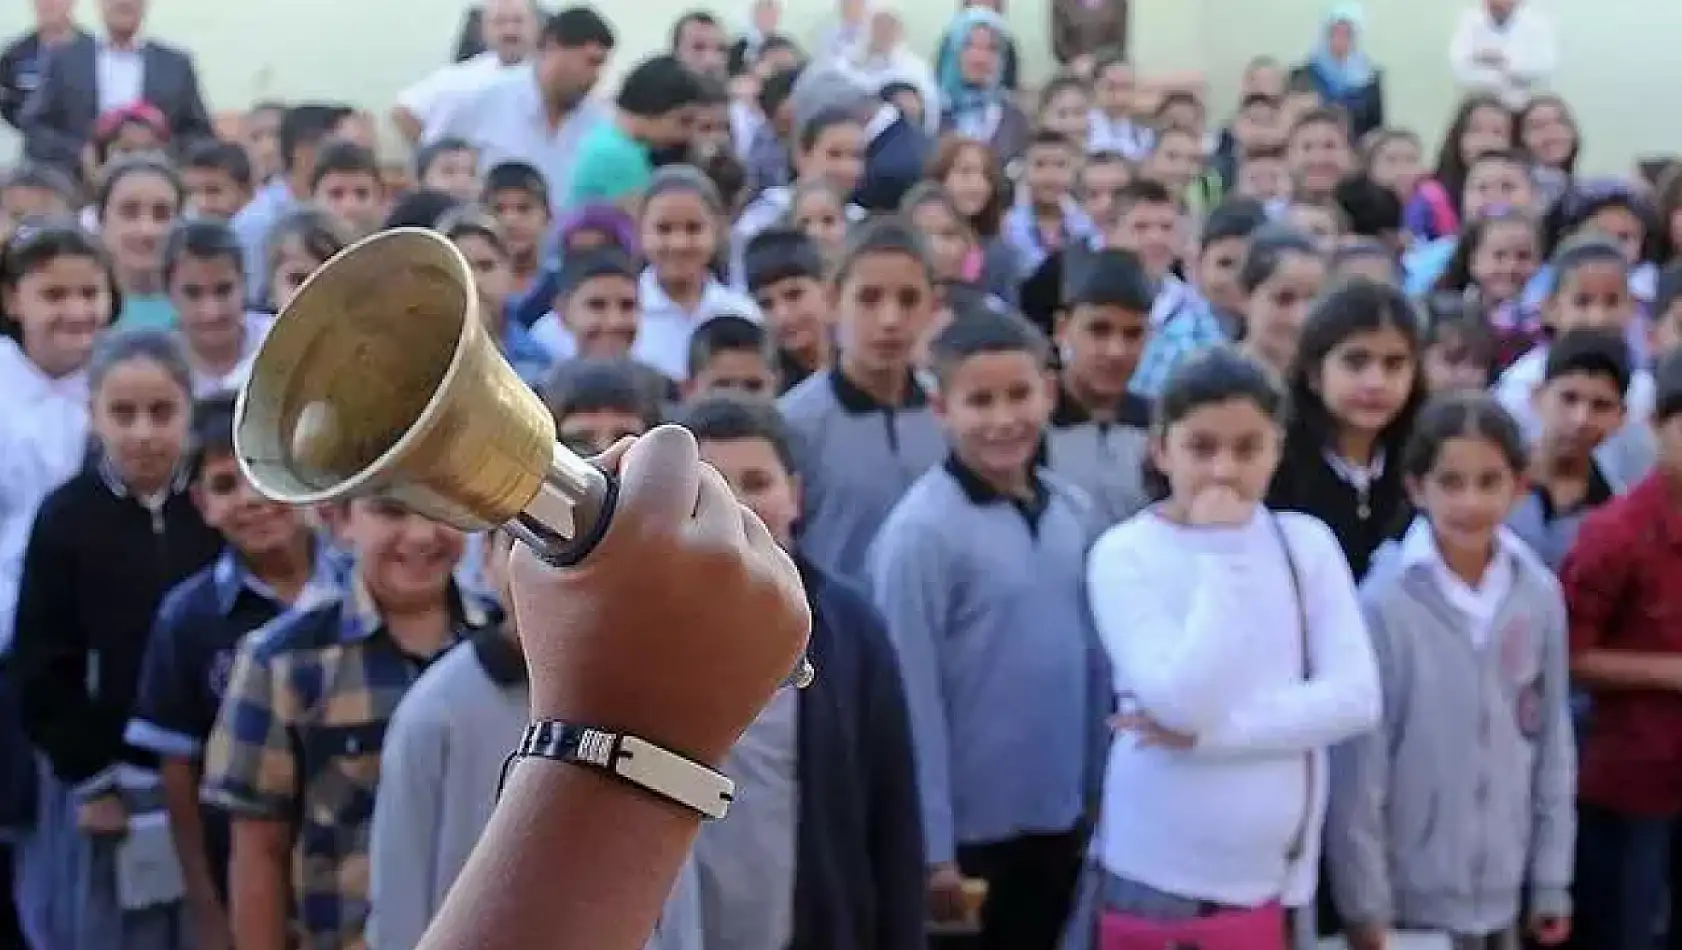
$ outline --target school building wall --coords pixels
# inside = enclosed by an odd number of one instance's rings
[[[258,98],[351,100],[384,115],[396,91],[449,58],[468,0],[150,0],[149,32],[192,49],[212,110],[238,109]],[[1631,156],[1682,151],[1682,120],[1670,98],[1682,84],[1682,62],[1673,53],[1682,32],[1682,2],[1668,0],[1534,0],[1554,16],[1561,39],[1563,66],[1554,85],[1575,105],[1590,144],[1585,160],[1593,171],[1625,172]],[[1226,114],[1241,66],[1261,51],[1296,61],[1309,47],[1328,0],[1133,0],[1133,53],[1145,72],[1196,70],[1206,76],[1216,116]],[[1446,42],[1459,12],[1475,0],[1366,0],[1368,48],[1386,69],[1391,121],[1434,137],[1455,100],[1446,65]],[[595,0],[614,23],[622,41],[614,62],[618,69],[665,44],[668,27],[678,13],[699,5],[730,19],[746,16],[747,0],[711,3],[694,0]],[[1046,0],[1010,0],[1008,7],[1031,82],[1049,73]],[[956,3],[952,0],[900,0],[909,35],[917,50],[929,50]],[[834,8],[833,0],[788,0],[787,23],[797,35],[810,39]],[[31,6],[23,0],[0,1],[0,38],[28,29]],[[94,0],[80,0],[79,9],[85,23],[97,18]],[[5,129],[0,157],[16,151],[16,137]]]

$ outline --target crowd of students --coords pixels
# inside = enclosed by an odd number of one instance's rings
[[[1026,108],[1012,87],[1017,48],[995,4],[963,8],[926,75],[895,33],[897,15],[844,3],[839,27],[809,57],[762,2],[734,48],[715,16],[689,13],[673,29],[673,52],[639,63],[572,152],[515,158],[471,107],[419,136],[411,181],[393,180],[352,107],[311,103],[254,107],[239,141],[173,142],[137,107],[98,123],[87,180],[31,162],[0,180],[0,761],[0,803],[18,931],[0,941],[45,950],[413,949],[490,817],[501,767],[528,718],[518,618],[507,608],[508,535],[468,536],[379,498],[301,511],[261,498],[235,461],[232,401],[269,327],[304,281],[356,237],[398,225],[436,228],[473,265],[483,316],[504,354],[553,411],[562,440],[587,454],[674,420],[801,567],[812,612],[813,685],[780,693],[721,764],[738,786],[730,817],[706,827],[649,945],[657,950],[909,950],[956,938],[987,950],[1309,947],[1317,930],[1374,950],[1413,930],[1441,934],[1458,950],[1536,945],[1622,950],[1682,944],[1671,855],[1682,805],[1682,574],[1682,164],[1650,183],[1577,177],[1578,131],[1565,100],[1539,92],[1470,95],[1455,111],[1433,169],[1415,132],[1356,119],[1324,78],[1333,64],[1359,75],[1358,19],[1340,5],[1318,71],[1254,60],[1229,123],[1212,125],[1200,94],[1143,82],[1119,51],[1076,49]],[[487,103],[519,81],[543,95],[613,49],[607,21],[581,6],[547,19],[530,68],[484,77]]]

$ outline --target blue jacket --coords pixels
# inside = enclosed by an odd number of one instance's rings
[[[854,196],[855,203],[872,212],[895,212],[905,194],[922,178],[931,147],[930,138],[906,120],[902,114],[868,144],[864,178]]]

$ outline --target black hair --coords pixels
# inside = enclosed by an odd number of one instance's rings
[[[1426,349],[1445,348],[1464,354],[1457,362],[1469,360],[1483,366],[1490,372],[1492,382],[1497,352],[1497,340],[1493,330],[1481,311],[1469,305],[1463,296],[1450,294],[1434,294],[1426,302],[1428,317],[1423,345]]]
[[[463,152],[468,152],[477,155],[477,150],[472,143],[464,138],[453,136],[444,136],[421,146],[416,152],[414,162],[415,174],[418,180],[424,178],[432,165],[445,155]]]
[[[1098,51],[1093,60],[1092,75],[1095,83],[1109,69],[1119,66],[1123,66],[1132,69],[1133,65],[1123,49],[1116,47],[1109,47]]]
[[[1060,72],[1046,83],[1041,89],[1038,97],[1036,112],[1044,112],[1055,98],[1062,93],[1069,90],[1075,90],[1081,92],[1085,96],[1090,94],[1086,81],[1077,75]]]
[[[1531,96],[1525,106],[1518,111],[1514,119],[1515,140],[1522,143],[1524,126],[1532,114],[1538,109],[1552,107],[1560,111],[1566,124],[1571,127],[1573,134],[1573,145],[1560,170],[1569,175],[1575,174],[1582,147],[1582,136],[1578,122],[1567,102],[1559,95],[1552,93],[1538,93]]]
[[[1020,353],[1029,355],[1041,369],[1050,363],[1051,347],[1044,334],[1035,326],[1014,313],[976,309],[953,320],[930,341],[928,347],[928,363],[939,385],[944,388],[964,363],[978,356],[1005,353]]]
[[[183,348],[174,333],[164,330],[135,329],[117,331],[105,334],[95,344],[87,371],[89,391],[97,393],[112,370],[131,362],[145,360],[158,364],[189,399],[193,391],[191,370]]]
[[[1290,71],[1286,78],[1286,95],[1314,94],[1324,100],[1313,74],[1304,68],[1298,68]]]
[[[407,227],[435,228],[438,220],[461,203],[456,197],[440,190],[422,187],[410,192],[397,201],[388,213],[382,225],[384,229]]]
[[[1653,424],[1661,425],[1682,412],[1682,348],[1661,355],[1653,370],[1655,401],[1652,417]]]
[[[1063,134],[1053,130],[1044,128],[1039,128],[1032,132],[1026,144],[1024,155],[1037,148],[1053,148],[1075,153],[1079,151],[1075,143]]]
[[[1472,263],[1488,234],[1498,227],[1517,225],[1525,227],[1538,239],[1536,222],[1521,209],[1513,208],[1487,214],[1466,222],[1449,263],[1433,288],[1439,291],[1462,293],[1472,286]]]
[[[1486,109],[1498,110],[1510,118],[1512,114],[1498,97],[1487,94],[1474,94],[1462,100],[1458,107],[1441,143],[1434,177],[1442,186],[1451,205],[1458,213],[1462,208],[1464,186],[1472,164],[1461,153],[1461,141],[1473,117],[1478,111]]]
[[[820,109],[807,120],[798,130],[797,143],[798,151],[803,153],[810,152],[817,144],[824,132],[835,127],[845,125],[862,125],[856,113],[850,109],[838,106],[831,106]]]
[[[1422,323],[1413,303],[1399,287],[1356,277],[1339,285],[1316,302],[1303,323],[1295,357],[1288,375],[1288,390],[1293,409],[1291,438],[1303,445],[1325,446],[1334,435],[1337,425],[1317,388],[1329,355],[1351,337],[1390,328],[1402,335],[1414,357],[1414,378],[1403,406],[1379,434],[1377,445],[1399,452],[1420,406],[1427,395],[1426,383],[1419,358],[1423,351]]]
[[[723,81],[712,76],[697,76],[700,90],[700,95],[696,102],[699,106],[708,107],[714,107],[722,105],[728,105],[730,101],[729,89]]]
[[[1379,241],[1367,238],[1358,238],[1339,245],[1331,254],[1328,269],[1334,275],[1357,261],[1380,260],[1390,267],[1394,280],[1399,281],[1402,275],[1401,263],[1394,251]]]
[[[170,287],[179,266],[184,258],[206,261],[223,260],[229,263],[241,280],[245,281],[243,249],[230,225],[221,221],[205,220],[185,220],[178,222],[171,230],[164,245],[162,277],[165,288]]]
[[[824,265],[821,251],[814,240],[797,228],[777,226],[762,231],[749,240],[743,251],[743,277],[747,289],[753,293],[789,278],[808,278],[821,281],[824,276]]]
[[[1660,236],[1664,230],[1656,219],[1656,213],[1643,196],[1622,185],[1591,184],[1575,186],[1549,208],[1542,221],[1542,249],[1544,256],[1550,258],[1591,219],[1603,211],[1614,208],[1625,210],[1641,223],[1643,231],[1641,255],[1644,260],[1656,259],[1665,239]]]
[[[26,162],[15,167],[9,172],[0,177],[0,192],[13,188],[25,188],[49,191],[61,198],[67,205],[74,206],[79,199],[80,191],[76,183],[71,177],[55,166],[30,162]]]
[[[921,238],[913,228],[897,217],[886,217],[867,222],[849,233],[847,242],[835,265],[831,282],[838,287],[844,285],[861,258],[874,255],[902,255],[918,264],[932,287],[936,282],[934,266]]]
[[[772,357],[773,348],[770,336],[761,323],[735,313],[722,313],[711,317],[695,327],[689,341],[687,357],[687,372],[690,377],[698,375],[720,354],[732,352],[749,352],[759,355],[769,363]]]
[[[1262,202],[1254,199],[1237,197],[1224,200],[1210,211],[1204,223],[1200,237],[1200,247],[1206,250],[1217,242],[1235,239],[1248,239],[1268,223],[1269,217],[1266,207]]]
[[[1525,439],[1519,425],[1492,395],[1479,391],[1448,393],[1434,397],[1420,408],[1402,457],[1402,473],[1414,479],[1423,479],[1436,467],[1445,443],[1455,439],[1477,439],[1490,442],[1497,448],[1515,476],[1526,472],[1528,455]]]
[[[494,165],[485,173],[481,195],[486,204],[490,204],[497,193],[507,191],[518,191],[529,195],[548,213],[550,193],[547,182],[540,170],[528,162],[514,160],[501,162]]]
[[[1365,175],[1354,175],[1341,180],[1332,192],[1335,202],[1347,220],[1349,233],[1366,237],[1380,237],[1400,231],[1403,225],[1404,208],[1400,199],[1392,189],[1382,186]]]
[[[739,393],[717,392],[703,396],[679,411],[676,423],[689,430],[698,442],[733,442],[760,440],[768,443],[788,474],[795,474],[796,466],[791,435],[775,404],[761,399],[750,399]]]
[[[653,118],[669,114],[677,110],[700,102],[703,94],[700,78],[672,55],[657,55],[645,60],[632,69],[622,82],[616,101],[619,108],[630,115],[643,118]]]
[[[0,290],[14,294],[25,278],[62,257],[80,257],[96,263],[106,276],[111,303],[109,319],[121,312],[122,299],[110,258],[97,237],[81,228],[73,219],[43,219],[27,218],[0,248]],[[21,348],[23,343],[21,323],[0,307],[0,336],[12,338]]]
[[[1544,371],[1544,381],[1551,381],[1564,376],[1575,375],[1599,376],[1611,381],[1620,395],[1627,392],[1632,376],[1632,360],[1627,340],[1621,331],[1598,329],[1577,329],[1560,334],[1549,345]]]
[[[610,51],[616,46],[615,36],[610,25],[597,11],[587,6],[573,6],[555,13],[546,20],[540,34],[540,42],[545,45],[551,45],[566,49],[576,49],[596,44]]]
[[[1123,216],[1136,207],[1142,205],[1169,205],[1178,208],[1178,203],[1166,186],[1155,180],[1144,178],[1136,178],[1118,190],[1116,197],[1116,213],[1118,217]]]
[[[1551,267],[1550,297],[1560,293],[1577,270],[1585,266],[1600,264],[1612,264],[1626,271],[1630,268],[1621,248],[1610,240],[1597,234],[1584,234],[1569,240],[1560,246],[1550,261]]]
[[[1243,97],[1240,102],[1237,111],[1241,112],[1253,106],[1262,105],[1277,110],[1281,104],[1278,98],[1262,93],[1252,93]]]
[[[211,457],[226,457],[235,455],[235,428],[237,393],[229,391],[214,394],[195,401],[192,414],[191,443],[201,473],[204,460]]]
[[[1170,372],[1152,409],[1152,433],[1157,440],[1163,438],[1169,429],[1200,409],[1234,401],[1249,401],[1266,417],[1283,426],[1287,421],[1287,404],[1283,393],[1269,370],[1233,347],[1223,345],[1208,348],[1185,358]],[[1147,494],[1154,501],[1162,501],[1170,495],[1168,480],[1152,463],[1148,454],[1143,463],[1142,475]]]
[[[1662,320],[1668,312],[1682,297],[1682,261],[1673,261],[1661,270],[1657,278],[1654,298],[1651,311],[1654,320]]]
[[[152,175],[162,179],[174,191],[178,213],[184,203],[186,195],[184,185],[178,172],[167,160],[158,155],[150,153],[136,153],[119,157],[106,167],[96,192],[94,205],[98,219],[103,222],[109,209],[109,205],[116,188],[123,180],[136,175]]]
[[[227,174],[232,181],[241,188],[249,188],[253,183],[253,171],[248,153],[237,144],[215,139],[196,141],[188,147],[181,163],[181,168],[221,172]]]
[[[310,188],[313,193],[326,177],[333,174],[356,175],[367,175],[380,182],[381,172],[378,158],[371,149],[357,143],[342,139],[325,142],[319,149],[311,176]]]
[[[757,102],[763,115],[769,118],[775,115],[785,102],[789,100],[795,85],[802,72],[802,67],[795,66],[775,73],[763,82],[757,94]]]
[[[332,135],[341,122],[354,114],[354,110],[347,106],[338,104],[303,104],[286,109],[281,121],[278,136],[282,167],[289,172],[295,168],[299,151],[304,148],[313,147]]]
[[[450,240],[459,243],[463,238],[478,237],[490,244],[499,256],[506,258],[509,253],[505,237],[499,223],[489,211],[477,205],[462,204],[451,209],[438,219],[436,230]]]
[[[1325,125],[1335,127],[1347,139],[1349,132],[1349,124],[1346,114],[1336,107],[1322,106],[1308,111],[1298,118],[1288,132],[1286,139],[1287,144],[1292,141],[1303,131],[1314,126]]]
[[[1251,236],[1251,241],[1239,269],[1237,280],[1242,290],[1247,294],[1253,293],[1271,278],[1287,258],[1300,255],[1322,260],[1321,251],[1313,238],[1289,226],[1269,224],[1257,229]]]
[[[1193,106],[1201,115],[1206,109],[1201,99],[1193,93],[1183,90],[1169,91],[1159,99],[1155,112],[1156,117],[1161,118],[1169,110],[1178,106]]]
[[[635,284],[639,273],[635,260],[623,250],[612,246],[566,254],[556,277],[555,300],[560,301],[568,297],[586,282],[602,277],[620,277]]]
[[[1070,289],[1066,305],[1071,309],[1083,306],[1113,306],[1137,314],[1150,314],[1156,295],[1156,288],[1137,254],[1123,249],[1101,249],[1082,259],[1075,273],[1070,274],[1067,283]]]
[[[724,208],[734,209],[747,185],[748,173],[746,167],[733,153],[731,149],[726,148],[704,157],[698,167],[714,187]]]
[[[908,222],[913,220],[914,213],[919,209],[931,205],[938,206],[953,218],[960,231],[967,233],[973,243],[979,243],[979,236],[975,234],[973,222],[969,216],[963,214],[949,190],[938,181],[924,179],[907,191],[900,203],[898,213]]]
[[[660,408],[638,376],[637,364],[627,359],[600,360],[580,359],[559,364],[541,388],[541,396],[559,424],[571,415],[589,412],[621,412],[636,416],[650,429],[660,422]]]
[[[668,46],[674,51],[679,48],[682,42],[684,33],[693,24],[722,29],[722,25],[716,16],[705,10],[695,9],[683,13],[674,21],[670,32]]]
[[[311,206],[305,206],[293,210],[280,218],[265,237],[267,269],[272,272],[278,265],[282,249],[288,241],[296,240],[309,256],[324,263],[348,246],[350,239],[337,219],[323,209]]]

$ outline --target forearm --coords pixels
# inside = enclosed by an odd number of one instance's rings
[[[239,855],[237,846],[230,872],[231,918],[236,950],[289,950],[287,915],[291,900],[291,888],[287,871],[287,856],[283,854]]]
[[[217,889],[209,864],[198,797],[199,771],[190,760],[167,756],[162,762],[160,769],[166,808],[168,813],[172,839],[181,866],[188,899],[201,904],[218,903]]]
[[[503,795],[486,830],[418,950],[641,950],[653,931],[665,900],[699,830],[699,816],[609,777],[575,766],[526,759],[511,769]]]
[[[1571,662],[1571,674],[1576,682],[1593,690],[1677,690],[1682,687],[1682,657],[1673,655],[1604,650],[1590,650],[1575,657]]]

